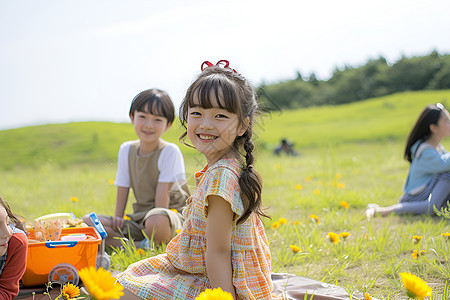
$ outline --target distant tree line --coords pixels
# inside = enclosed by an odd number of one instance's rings
[[[258,87],[258,96],[262,107],[270,110],[293,109],[303,107],[326,105],[335,105],[358,101],[404,91],[412,91],[428,89],[450,89],[450,55],[441,55],[435,51],[427,56],[407,58],[403,57],[393,65],[389,65],[384,57],[368,61],[364,66],[356,68],[348,66],[341,70],[337,68],[330,79],[325,81],[318,80],[313,72],[306,80],[298,71],[295,79],[268,85],[264,84]]]

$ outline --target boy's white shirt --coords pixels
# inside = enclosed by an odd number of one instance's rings
[[[178,146],[173,143],[168,143],[161,151],[157,164],[158,169],[160,173],[158,178],[158,182],[165,183],[169,183],[173,182],[172,190],[177,190],[186,183],[185,167],[182,153]],[[118,164],[116,176],[114,183],[115,186],[130,188],[129,160],[128,159],[129,153],[131,146],[135,141],[128,141],[123,143],[120,147],[118,155]]]

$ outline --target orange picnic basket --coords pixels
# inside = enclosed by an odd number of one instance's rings
[[[103,238],[107,236],[100,222],[94,222],[95,227],[62,228],[59,240],[55,241],[48,241],[28,244],[28,248],[26,269],[22,279],[23,286],[33,286],[42,285],[48,282],[66,283],[68,282],[77,285],[79,281],[78,271],[86,267],[97,266],[104,261],[105,257],[103,256],[104,246]],[[34,238],[33,234],[29,234],[27,238]],[[100,255],[98,254],[100,243],[101,245]],[[93,212],[94,219],[98,220]],[[91,221],[93,216],[91,213]]]

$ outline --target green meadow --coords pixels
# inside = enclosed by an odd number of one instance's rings
[[[257,161],[255,167],[261,174],[264,182],[263,193],[263,204],[271,218],[264,220],[272,254],[272,271],[292,273],[344,287],[358,299],[366,293],[381,299],[406,299],[406,294],[399,275],[402,271],[411,273],[426,281],[433,290],[432,299],[448,299],[450,278],[450,241],[441,234],[450,232],[449,213],[441,217],[417,216],[392,216],[367,220],[363,212],[369,202],[387,206],[398,202],[409,165],[403,158],[403,147],[407,135],[419,114],[426,104],[440,102],[449,107],[450,90],[401,93],[345,105],[317,107],[298,110],[274,112],[261,115],[255,127],[255,136]],[[30,220],[45,214],[57,212],[72,212],[79,217],[92,211],[103,214],[114,214],[116,189],[111,183],[115,176],[118,146],[124,141],[136,138],[131,124],[84,122],[36,126],[0,131],[0,194],[12,207],[15,212]],[[163,137],[179,145],[184,154],[190,189],[194,188],[193,173],[201,168],[205,162],[201,155],[177,141],[182,131],[177,121]],[[112,269],[122,270],[131,262],[142,258],[142,254],[129,247],[122,251],[115,251],[112,256]],[[292,141],[300,155],[296,157],[275,156],[271,153],[283,137]],[[338,234],[349,233],[347,238],[340,238],[338,243],[332,243],[327,235],[331,232]],[[147,256],[162,252],[164,247],[146,252]],[[416,244],[413,240],[413,236],[423,237]],[[290,246],[297,246],[302,251],[294,252]],[[444,146],[450,149],[450,140],[446,139]],[[126,210],[131,212],[132,197]],[[413,258],[414,249],[420,254]]]

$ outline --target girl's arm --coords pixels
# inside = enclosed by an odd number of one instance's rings
[[[122,229],[123,223],[124,223],[124,219],[123,219],[126,206],[128,198],[129,190],[130,189],[126,187],[122,187],[118,186],[117,190],[115,215],[112,219],[112,227],[115,231],[118,228]]]
[[[167,183],[163,182],[158,182],[156,187],[155,198],[155,207],[169,208],[170,200],[170,190],[172,187],[173,183],[171,182]]]
[[[208,204],[207,227],[207,237],[206,262],[207,274],[212,288],[220,287],[233,295],[233,299],[236,299],[235,290],[232,281],[233,274],[231,260],[231,244],[233,213],[229,203],[219,196],[211,195],[207,197]]]
[[[450,172],[450,153],[439,154],[436,149],[433,149],[429,148],[424,150],[424,151],[419,159],[421,160],[420,164],[429,170],[430,170],[430,173],[437,173]]]

